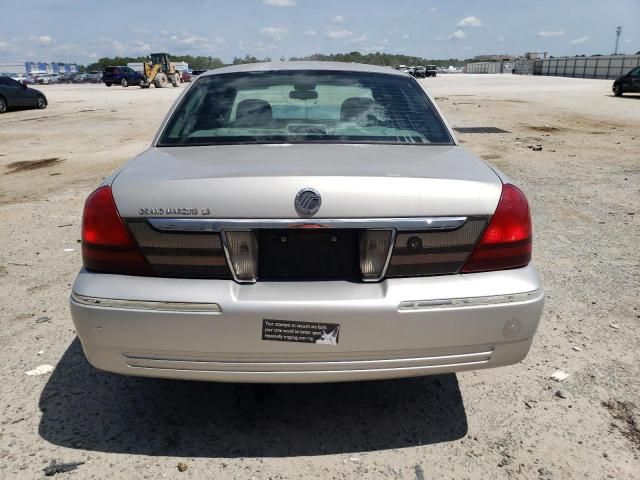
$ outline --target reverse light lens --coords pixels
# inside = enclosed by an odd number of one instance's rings
[[[227,231],[225,233],[227,250],[231,267],[237,280],[243,282],[255,282],[257,278],[258,258],[258,242],[255,233],[248,231]]]
[[[480,242],[462,269],[463,273],[500,270],[526,266],[530,262],[532,249],[532,227],[528,203],[524,193],[516,187],[510,184],[504,184],[501,197],[496,210]]]
[[[85,268],[99,272],[138,275],[152,275],[151,270],[127,230],[118,213],[110,187],[106,186],[96,189],[88,198],[84,206],[82,229],[82,250],[83,264]]]
[[[368,281],[372,281],[379,280],[383,275],[392,242],[393,235],[393,231],[389,230],[368,230],[363,232],[360,238],[360,267],[363,280]]]

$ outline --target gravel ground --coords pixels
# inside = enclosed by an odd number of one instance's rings
[[[640,280],[640,96],[612,98],[609,81],[540,77],[442,75],[422,82],[437,98],[453,126],[494,126],[509,133],[458,135],[464,146],[500,168],[528,193],[533,212],[535,233],[534,256],[548,294],[544,317],[530,354],[522,363],[501,369],[395,381],[324,385],[229,385],[128,378],[95,371],[85,360],[71,322],[67,301],[71,283],[80,265],[79,228],[83,199],[106,175],[148,144],[168,107],[181,90],[59,85],[42,87],[51,104],[46,110],[10,112],[0,118],[0,479],[43,478],[47,473],[62,478],[197,478],[282,479],[287,478],[360,479],[513,478],[532,479],[599,478],[640,479],[640,356],[638,296]],[[55,366],[53,372],[31,377],[24,373],[44,364]],[[561,383],[548,378],[559,368],[570,375]]]

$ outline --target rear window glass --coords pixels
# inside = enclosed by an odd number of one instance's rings
[[[283,72],[256,72],[207,76],[199,79],[189,90],[172,115],[158,142],[158,146],[201,145],[237,143],[353,142],[360,143],[451,144],[452,140],[447,129],[426,95],[413,79],[395,75],[349,72],[287,71]]]
[[[118,73],[118,67],[106,67],[105,71],[104,72],[108,74]]]

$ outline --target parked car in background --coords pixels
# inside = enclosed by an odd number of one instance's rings
[[[4,76],[0,78],[0,113],[4,113],[8,110],[14,108],[22,108],[29,107],[43,109],[47,107],[48,103],[44,94],[38,90],[29,87],[25,84],[17,81],[9,77]]]
[[[93,71],[85,74],[84,78],[84,82],[89,83],[102,83],[102,81],[103,73],[98,71]]]
[[[55,74],[39,74],[36,78],[36,83],[39,84],[54,84],[59,83],[59,75]]]
[[[86,80],[86,74],[82,73],[79,73],[74,76],[71,81],[73,83],[84,83]]]
[[[427,65],[425,68],[425,77],[436,77],[437,73],[437,69],[438,70],[436,65]]]
[[[27,75],[25,74],[16,74],[18,73],[10,75],[10,79],[11,78],[19,82],[23,82],[27,77]]]
[[[192,73],[188,70],[183,70],[180,75],[180,79],[182,83],[187,82],[191,82],[192,77]]]
[[[28,85],[32,85],[36,83],[36,76],[33,74],[28,74],[22,79],[21,83]]]
[[[79,73],[73,72],[68,72],[70,73],[66,73],[60,74],[60,83],[72,83],[74,79],[78,74]]]
[[[192,70],[191,75],[191,80],[194,80],[194,77],[196,77],[207,71],[206,69],[204,70]]]
[[[230,66],[203,73],[175,104],[149,148],[104,180],[85,202],[82,226],[82,267],[71,290],[71,315],[87,358],[97,368],[126,375],[234,382],[323,382],[382,379],[447,373],[514,364],[527,356],[541,316],[544,299],[542,284],[531,261],[532,231],[527,197],[500,172],[460,146],[433,100],[414,78],[386,67],[345,63],[300,61]]]
[[[425,78],[426,74],[426,68],[422,66],[418,66],[414,67],[411,73],[415,78]]]
[[[126,66],[110,66],[105,68],[102,77],[102,81],[107,87],[111,87],[113,85],[120,85],[127,88],[130,85],[135,85],[143,87],[146,84],[144,75]]]
[[[615,96],[621,96],[625,93],[640,93],[640,66],[633,69],[626,74],[619,77],[615,80],[612,86],[612,90]]]

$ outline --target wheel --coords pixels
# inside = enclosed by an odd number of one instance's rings
[[[145,80],[144,79],[140,79],[138,83],[139,87],[141,88],[145,88],[146,84]]]
[[[108,87],[111,87],[113,85],[110,83],[106,83],[107,88]]]
[[[43,109],[47,107],[47,101],[45,97],[41,95],[38,95],[36,99],[36,107],[39,109]]]
[[[0,114],[4,113],[6,112],[8,108],[7,101],[2,97],[0,97]]]
[[[163,88],[167,86],[168,81],[167,76],[163,73],[158,73],[155,78],[154,80],[154,84],[156,88]]]
[[[122,87],[127,87],[129,86],[128,82],[126,78],[123,78],[121,83]]]
[[[621,84],[616,84],[614,87],[614,94],[617,98],[618,97],[622,96],[623,93],[622,86]]]
[[[173,87],[177,87],[178,86],[180,82],[180,78],[179,74],[175,73],[177,74],[172,75],[170,79],[171,83]]]

